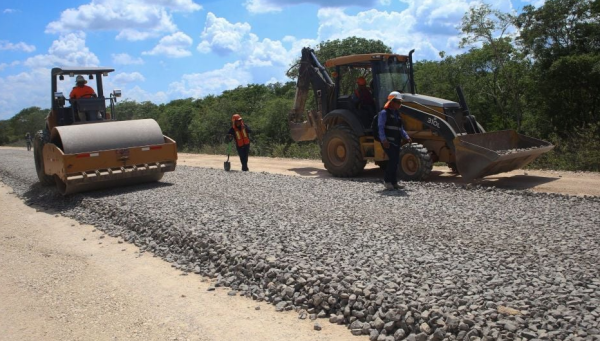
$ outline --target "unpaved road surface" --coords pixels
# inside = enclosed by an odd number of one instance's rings
[[[207,291],[210,284],[197,275],[187,275],[173,268],[166,262],[147,253],[140,253],[138,248],[119,239],[108,236],[89,225],[81,225],[74,220],[28,207],[14,195],[9,187],[0,183],[0,292],[0,340],[9,340],[258,340],[346,340],[352,337],[343,326],[321,323],[323,330],[315,332],[312,321],[299,320],[294,312],[276,313],[272,305],[257,302],[238,296],[228,296],[226,290]]]
[[[559,171],[531,170],[516,170],[511,172],[490,176],[474,182],[483,186],[493,186],[505,189],[529,189],[536,192],[557,193],[582,196],[600,196],[600,173]],[[326,170],[320,160],[307,160],[259,157],[250,157],[249,166],[251,171],[272,173],[317,178],[324,178],[333,177]],[[179,153],[179,164],[190,166],[223,169],[223,162],[227,160],[225,156],[200,154]],[[433,182],[467,184],[462,178],[451,173],[449,168],[435,166],[428,181]],[[383,172],[376,165],[368,163],[364,173],[359,177],[369,179],[383,179]],[[230,158],[233,170],[241,170],[239,158],[235,155]]]
[[[251,158],[251,173],[222,172],[223,158],[214,157],[213,170],[185,167],[167,175],[161,183],[80,194],[65,198],[37,184],[30,152],[0,150],[0,173],[29,204],[45,206],[140,244],[172,262],[173,266],[141,252],[131,244],[94,232],[94,228],[54,215],[54,211],[36,213],[6,191],[1,192],[0,249],[0,280],[0,336],[15,340],[30,339],[194,339],[221,340],[354,339],[345,329],[321,320],[322,332],[313,331],[311,322],[297,320],[297,314],[275,314],[269,304],[256,311],[257,302],[227,295],[225,290],[207,291],[208,285],[195,275],[184,276],[171,266],[198,270],[244,293],[280,300],[289,307],[324,298],[313,289],[326,290],[332,305],[314,312],[337,314],[337,323],[349,323],[341,312],[350,309],[348,293],[358,296],[359,306],[352,306],[352,312],[362,315],[357,331],[364,334],[382,333],[383,323],[402,322],[388,326],[392,333],[435,329],[447,337],[485,337],[493,339],[565,338],[573,334],[592,341],[600,335],[600,293],[598,239],[599,198],[578,198],[500,189],[460,186],[444,183],[408,183],[406,191],[383,192],[375,182],[381,175],[379,170],[366,171],[365,181],[340,181],[327,178],[318,161],[270,160],[287,172],[323,178],[315,179],[256,173],[262,171],[258,158]],[[392,314],[377,311],[383,304],[395,307]],[[297,279],[297,287],[292,300],[287,289]],[[409,307],[419,314],[409,316],[399,312]],[[208,167],[208,160],[198,155],[199,166]],[[180,165],[189,163],[185,155],[180,155]],[[239,266],[252,264],[250,273]],[[272,291],[263,292],[267,280]],[[197,253],[189,256],[190,244]],[[458,177],[450,181],[461,184]]]

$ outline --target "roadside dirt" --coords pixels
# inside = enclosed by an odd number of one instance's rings
[[[11,189],[0,182],[0,278],[0,339],[5,340],[242,340],[250,341],[267,340],[342,340],[355,339],[346,328],[321,320],[322,331],[314,331],[314,321],[299,320],[294,312],[276,313],[273,306],[237,296],[228,296],[226,289],[207,291],[210,284],[197,275],[185,275],[160,259],[139,251],[135,246],[108,236],[88,225],[81,225],[75,221],[61,216],[39,211],[27,206],[13,194]]]
[[[473,183],[484,185],[507,189],[529,189],[537,192],[556,193],[583,196],[600,196],[600,173],[582,172],[554,171],[528,170],[517,170],[511,172],[487,177]],[[284,159],[278,158],[250,157],[248,165],[251,171],[274,173],[297,176],[323,178],[332,176],[325,169],[321,161],[317,160]],[[216,155],[178,153],[178,164],[190,166],[223,169],[223,162],[226,161],[226,156]],[[435,167],[427,181],[467,184],[462,178],[451,173],[448,167]],[[369,163],[361,177],[366,178],[379,179],[383,178],[383,172],[376,165]],[[241,170],[239,158],[235,155],[230,158],[232,170]]]

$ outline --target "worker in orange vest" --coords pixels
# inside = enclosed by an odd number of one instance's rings
[[[242,171],[249,171],[247,163],[248,163],[248,159],[250,146],[249,134],[252,132],[249,126],[244,123],[242,117],[238,114],[234,114],[232,117],[232,126],[229,130],[228,135],[229,142],[230,140],[235,139],[237,151],[242,165]]]

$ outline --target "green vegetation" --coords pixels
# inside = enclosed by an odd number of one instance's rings
[[[539,9],[527,5],[520,14],[495,11],[487,5],[476,5],[464,16],[461,27],[461,46],[469,49],[466,53],[449,57],[440,52],[441,61],[420,61],[415,64],[415,75],[418,92],[457,101],[455,86],[462,86],[471,111],[488,131],[514,129],[523,134],[550,141],[556,145],[555,151],[546,154],[534,163],[532,167],[572,170],[600,171],[600,37],[600,0],[548,0]],[[233,113],[240,113],[254,131],[252,155],[283,157],[320,158],[317,143],[296,143],[291,140],[287,123],[287,115],[293,104],[295,82],[283,84],[262,85],[252,84],[227,91],[218,96],[210,96],[200,99],[182,99],[159,105],[148,102],[122,101],[117,106],[118,120],[152,118],[158,121],[165,134],[175,139],[182,151],[225,154],[226,149],[224,137],[231,123],[230,118]],[[377,52],[391,52],[391,48],[380,41],[351,37],[346,39],[322,42],[315,47],[316,56],[322,61],[344,55]],[[26,131],[33,132],[42,128],[45,114],[48,110],[32,107],[23,110],[8,121],[0,121],[0,144],[12,144],[23,138]],[[297,76],[297,67],[293,66],[287,73],[291,78]]]

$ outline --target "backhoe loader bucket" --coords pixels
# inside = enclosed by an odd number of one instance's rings
[[[149,119],[142,120],[105,122],[93,124],[62,126],[54,128],[51,133],[50,142],[43,147],[44,167],[44,172],[54,178],[58,189],[63,195],[95,189],[113,187],[160,180],[165,172],[174,170],[176,166],[177,154],[176,142],[164,135],[156,121]]]
[[[309,122],[304,122],[298,123],[289,121],[289,126],[292,139],[296,142],[308,141],[312,141],[316,139],[317,135],[316,130]]]
[[[464,179],[470,180],[522,168],[533,161],[542,154],[549,151],[555,147],[551,143],[519,134],[512,130],[458,136],[454,139],[454,143],[456,150],[456,164],[459,172]]]

